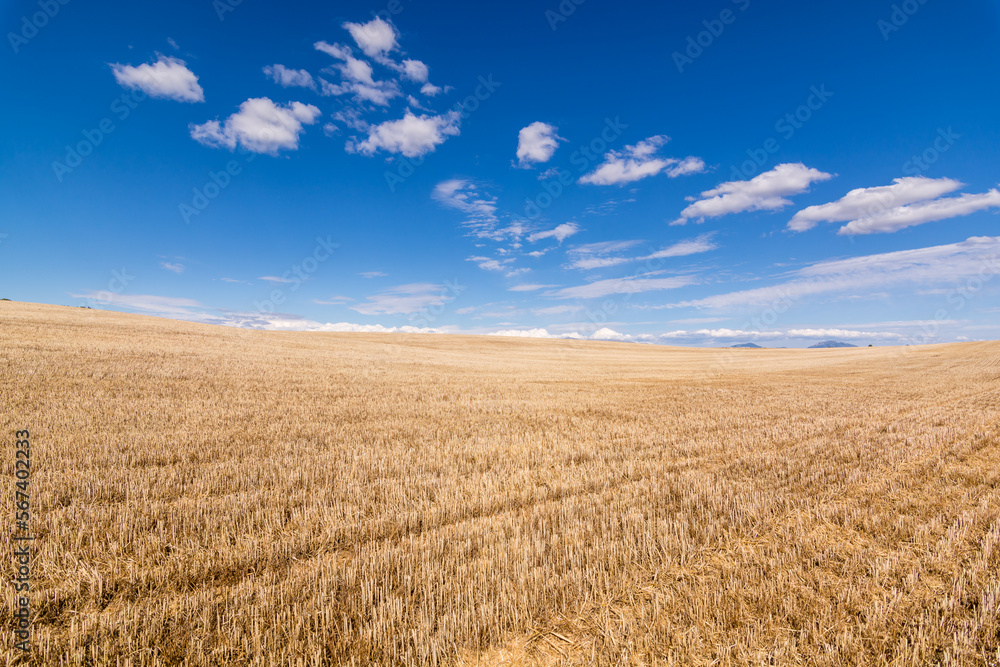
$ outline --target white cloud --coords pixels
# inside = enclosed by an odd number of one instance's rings
[[[550,160],[556,150],[561,139],[557,134],[557,127],[543,122],[534,122],[519,131],[516,155],[521,167],[529,167],[535,164],[544,163]]]
[[[405,77],[415,83],[420,83],[427,84],[429,75],[429,69],[427,65],[419,60],[407,59],[402,62],[402,70]]]
[[[530,292],[555,287],[556,285],[533,283],[527,283],[510,287],[507,291],[520,292]]]
[[[394,26],[381,18],[377,17],[364,24],[346,22],[341,26],[348,31],[358,46],[367,56],[376,60],[384,60],[390,52],[398,48],[397,32]]]
[[[706,234],[693,239],[682,241],[644,256],[624,256],[610,254],[625,250],[637,245],[641,241],[618,241],[595,243],[571,247],[569,253],[572,259],[569,268],[589,270],[614,266],[636,261],[642,261],[687,256],[713,250],[719,247],[711,241],[713,234]]]
[[[604,327],[599,329],[592,334],[591,339],[603,341],[627,341],[632,339],[632,337],[621,333],[606,327]]]
[[[476,262],[478,267],[481,269],[491,271],[508,271],[507,265],[514,261],[513,258],[502,260],[479,256],[467,257],[467,261]]]
[[[316,86],[315,82],[311,74],[305,70],[298,70],[287,68],[280,64],[268,66],[264,66],[263,72],[276,83],[284,87],[302,87],[315,90]]]
[[[780,304],[786,307],[793,302],[806,297],[851,291],[864,293],[894,284],[913,283],[925,285],[954,284],[961,280],[973,277],[1000,273],[997,257],[1000,252],[1000,237],[973,237],[963,242],[817,263],[798,270],[792,280],[773,286],[733,292],[669,305],[673,307],[684,307],[728,309],[743,306],[760,306]]]
[[[355,299],[346,296],[338,295],[325,300],[321,299],[314,299],[313,302],[322,305],[345,305]]]
[[[700,158],[690,157],[680,160],[676,158],[654,158],[655,153],[670,140],[665,135],[655,135],[633,146],[627,146],[621,151],[609,151],[604,157],[604,162],[598,168],[578,179],[581,184],[610,185],[629,183],[665,172],[670,178],[705,171],[705,164]]]
[[[319,41],[314,44],[315,49],[342,61],[338,68],[341,74],[346,78],[362,84],[375,85],[373,68],[368,62],[355,58],[349,48],[339,44],[330,44],[324,41]]]
[[[850,340],[863,339],[892,340],[905,338],[901,334],[890,332],[879,332],[861,331],[830,328],[813,329],[793,329],[786,332],[787,336],[795,338],[838,339],[846,339]]]
[[[966,215],[990,208],[1000,207],[1000,193],[995,188],[983,194],[964,194],[950,198],[942,197],[964,186],[960,181],[947,178],[906,177],[894,179],[892,185],[852,190],[840,200],[822,205],[809,207],[796,214],[788,224],[788,228],[794,231],[807,231],[821,222],[848,222],[838,232],[846,235],[894,232],[912,226]]]
[[[195,317],[199,314],[191,309],[203,308],[201,303],[193,299],[157,296],[153,295],[129,295],[105,291],[89,291],[81,294],[70,294],[75,298],[86,299],[96,303],[105,304],[145,312],[168,316]]]
[[[141,90],[152,97],[170,99],[183,102],[204,102],[204,91],[198,83],[198,77],[189,70],[184,61],[173,57],[158,55],[158,59],[155,63],[136,66],[117,64],[112,64],[111,67],[116,80],[121,86]]]
[[[447,286],[429,283],[414,283],[393,287],[375,295],[369,296],[367,302],[352,306],[351,309],[366,315],[385,314],[407,314],[417,312],[427,307],[442,305],[451,300]]]
[[[462,224],[471,230],[476,237],[494,239],[503,236],[503,232],[498,232],[497,201],[495,197],[480,192],[479,186],[466,179],[453,179],[439,183],[431,194],[432,199],[445,206],[456,209],[464,213],[466,217]]]
[[[576,222],[567,222],[559,225],[553,229],[549,230],[532,233],[527,237],[529,242],[535,242],[549,238],[554,238],[560,243],[567,238],[580,232],[582,229]]]
[[[711,241],[713,234],[706,234],[693,239],[682,241],[644,257],[636,258],[642,260],[657,259],[686,256],[711,251],[719,247]]]
[[[678,276],[667,278],[657,278],[649,277],[663,273],[658,271],[628,277],[600,280],[588,284],[560,289],[548,295],[557,298],[597,298],[614,294],[629,294],[678,288],[690,285],[695,283],[694,278],[687,276]]]
[[[701,199],[689,198],[693,203],[683,210],[680,218],[671,224],[683,224],[692,219],[702,222],[706,218],[749,211],[781,209],[793,203],[785,197],[806,192],[812,183],[831,179],[832,175],[806,166],[800,163],[787,163],[776,166],[773,170],[763,173],[748,181],[735,181],[723,183],[713,189],[701,193]]]
[[[431,97],[435,96],[442,92],[442,88],[430,83],[425,83],[421,88],[420,92],[425,95]]]
[[[369,63],[354,57],[350,48],[339,44],[330,44],[324,41],[314,43],[316,49],[341,61],[336,67],[343,79],[342,84],[332,84],[321,78],[320,80],[321,94],[328,96],[338,96],[352,94],[356,102],[368,102],[381,106],[387,106],[391,100],[403,94],[394,81],[375,81],[373,68]]]
[[[370,271],[366,272],[362,272],[357,274],[367,279],[370,279],[380,277],[385,277],[389,274],[379,271]]]
[[[202,144],[213,147],[223,147],[233,150],[239,145],[252,152],[275,155],[281,149],[296,150],[303,125],[314,123],[321,112],[316,106],[293,102],[284,106],[276,104],[268,98],[251,98],[240,104],[240,110],[221,123],[217,120],[198,125],[190,124],[191,136]]]
[[[571,247],[567,252],[571,260],[569,267],[584,270],[589,270],[614,266],[630,261],[627,257],[612,255],[640,244],[641,240],[626,240],[624,241],[609,241],[578,245]]]
[[[572,336],[562,336],[550,334],[545,328],[536,328],[534,329],[512,330],[500,330],[486,335],[508,337],[531,338],[555,338],[574,337]]]
[[[561,305],[549,307],[532,309],[532,314],[536,316],[546,316],[566,314],[572,314],[584,310],[584,306],[576,305]]]
[[[163,262],[159,263],[161,267],[167,270],[178,274],[182,273],[185,269],[185,265],[179,263]]]
[[[460,115],[456,110],[437,116],[422,115],[417,116],[407,109],[403,118],[399,120],[384,122],[369,129],[369,137],[363,141],[349,144],[348,150],[371,156],[380,149],[390,153],[399,153],[410,158],[419,157],[433,151],[450,136],[460,135]]]

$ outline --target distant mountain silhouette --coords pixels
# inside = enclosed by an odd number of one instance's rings
[[[834,348],[849,348],[858,347],[855,345],[839,341],[829,340],[831,341],[823,341],[809,347],[809,349]]]
[[[759,349],[763,349],[762,347],[754,343],[746,343],[730,346],[733,348],[746,348]]]

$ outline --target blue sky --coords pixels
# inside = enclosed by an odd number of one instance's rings
[[[3,136],[0,241],[0,296],[22,301],[78,305],[248,327],[287,330],[412,330],[546,336],[719,346],[752,341],[762,345],[804,347],[827,338],[878,345],[1000,338],[999,153],[1000,3],[975,1],[797,3],[750,0],[658,4],[593,0],[485,3],[426,3],[415,0],[322,3],[213,0],[140,3],[37,0],[3,4]]]

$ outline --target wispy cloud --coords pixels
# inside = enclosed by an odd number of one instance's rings
[[[957,281],[982,274],[993,275],[999,272],[1000,237],[973,237],[959,243],[885,253],[840,260],[823,261],[796,271],[792,280],[772,286],[721,294],[700,299],[675,303],[671,307],[687,307],[728,309],[747,306],[758,306],[844,292],[862,293],[901,283],[932,284],[953,284]]]
[[[412,283],[393,287],[375,295],[369,296],[366,302],[349,307],[353,310],[366,315],[390,314],[408,314],[417,312],[427,307],[442,305],[450,300],[447,285],[428,283]]]
[[[666,278],[659,278],[651,277],[664,273],[660,271],[655,271],[628,277],[601,280],[582,285],[565,288],[546,294],[555,298],[597,298],[617,294],[631,294],[644,292],[674,289],[691,285],[696,283],[695,277],[687,276],[678,276]]]
[[[183,273],[186,267],[180,263],[173,263],[164,261],[160,263],[161,268],[178,274]]]
[[[579,233],[582,229],[576,222],[567,222],[559,225],[553,229],[532,233],[527,237],[530,242],[535,242],[549,238],[554,238],[560,243],[569,237]]]
[[[466,179],[452,179],[439,183],[434,189],[431,196],[433,200],[444,206],[458,210],[465,214],[466,218],[462,224],[471,230],[475,236],[486,238],[497,238],[497,230],[498,222],[496,197],[481,192],[480,186]]]
[[[710,251],[716,249],[717,245],[711,241],[713,234],[706,234],[693,239],[682,241],[643,256],[627,256],[612,254],[632,247],[642,241],[618,241],[580,245],[570,249],[571,262],[569,268],[588,270],[611,267],[632,262],[686,256]]]

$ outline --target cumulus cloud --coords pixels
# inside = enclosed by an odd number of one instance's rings
[[[895,179],[892,185],[852,190],[838,201],[806,208],[796,214],[788,224],[789,229],[795,231],[807,231],[822,222],[848,222],[838,232],[843,235],[888,233],[924,223],[968,215],[977,211],[1000,207],[1000,192],[994,189],[982,194],[963,194],[956,197],[942,197],[964,187],[962,182],[948,178],[907,177]]]
[[[158,59],[153,63],[136,66],[117,64],[110,65],[116,80],[123,87],[141,90],[152,97],[170,99],[183,102],[204,102],[204,91],[198,83],[198,77],[187,68],[185,61],[173,57],[158,55]]]
[[[358,46],[367,56],[376,60],[384,60],[390,52],[398,49],[398,35],[394,25],[378,17],[364,24],[347,22],[341,26],[348,31]]]
[[[238,112],[230,116],[222,123],[216,120],[197,125],[190,124],[191,136],[202,144],[213,147],[223,147],[233,150],[238,144],[249,151],[274,155],[281,149],[296,150],[303,125],[313,124],[320,115],[320,111],[317,107],[296,102],[285,105],[277,105],[268,98],[251,98],[242,103]]]
[[[593,171],[580,178],[579,182],[583,184],[606,185],[617,185],[636,181],[665,172],[670,178],[705,171],[705,165],[701,158],[689,157],[682,160],[675,158],[661,158],[654,155],[669,141],[669,137],[662,135],[655,135],[633,146],[626,146],[622,151],[609,151],[604,157],[604,162]]]
[[[401,62],[402,72],[406,78],[415,83],[420,83],[427,84],[429,75],[429,69],[427,65],[419,60],[408,59]]]
[[[1000,252],[1000,237],[973,237],[959,243],[885,253],[816,263],[796,271],[792,279],[772,286],[726,293],[695,300],[670,304],[670,307],[686,307],[727,309],[743,306],[767,306],[779,304],[786,308],[792,303],[805,298],[847,292],[864,294],[891,285],[906,283],[925,285],[950,285],[964,279],[1000,273],[997,257]]]
[[[532,233],[527,237],[529,242],[535,242],[549,238],[554,238],[560,243],[567,238],[580,232],[582,228],[576,222],[567,222],[559,225],[553,229]]]
[[[563,334],[559,335],[551,334],[544,328],[536,328],[532,329],[515,329],[501,330],[487,334],[493,336],[509,337],[528,338],[541,338],[545,339],[560,338],[583,338],[578,334]]]
[[[426,115],[417,116],[407,109],[403,118],[395,121],[387,121],[369,128],[369,136],[364,141],[349,143],[348,150],[370,156],[380,150],[390,153],[398,153],[410,158],[419,157],[433,151],[450,136],[460,135],[460,115],[456,110],[438,116]]]
[[[280,64],[277,64],[263,67],[264,74],[278,84],[284,87],[302,87],[316,90],[316,84],[311,74],[305,70],[299,70],[287,68]]]
[[[693,203],[683,210],[680,217],[671,224],[683,224],[693,219],[700,223],[706,218],[718,217],[741,212],[761,210],[777,210],[792,204],[786,197],[807,191],[812,183],[828,180],[834,176],[798,163],[782,164],[747,181],[735,181],[723,183],[713,189],[701,193],[700,198],[689,198]]]
[[[543,122],[534,122],[519,131],[516,156],[521,167],[529,167],[535,164],[545,163],[550,160],[556,150],[561,139],[557,134],[557,127]]]

